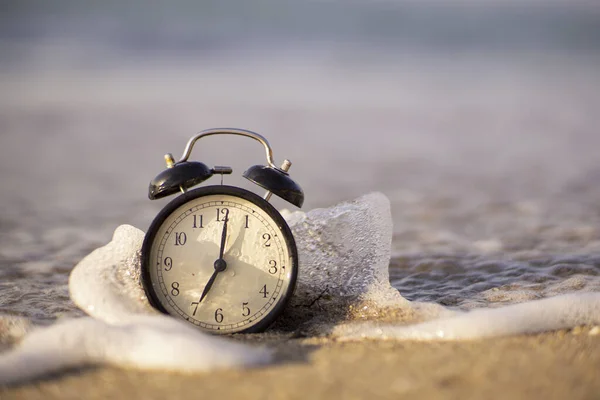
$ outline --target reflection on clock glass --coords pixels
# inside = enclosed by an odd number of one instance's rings
[[[285,238],[277,224],[264,210],[248,200],[228,195],[207,195],[187,202],[171,213],[163,222],[154,237],[150,255],[150,276],[154,291],[160,303],[169,313],[176,315],[204,329],[226,332],[233,332],[245,329],[261,321],[284,297],[290,283],[292,261]],[[221,243],[223,254],[221,258]]]

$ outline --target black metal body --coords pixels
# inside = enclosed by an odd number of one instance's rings
[[[187,161],[178,163],[163,171],[152,180],[149,185],[148,197],[152,200],[159,199],[192,187],[204,181],[213,175],[213,171],[203,163],[195,161]]]
[[[303,191],[299,185],[291,179],[287,173],[281,170],[269,166],[259,165],[254,165],[243,173],[244,177],[294,205],[298,207],[302,207],[304,200],[304,195]]]
[[[223,185],[203,187],[191,190],[174,199],[161,210],[150,226],[143,242],[141,262],[141,276],[143,286],[150,302],[155,308],[164,313],[168,313],[166,309],[161,305],[150,278],[150,270],[152,266],[150,262],[151,249],[158,231],[163,223],[171,213],[184,204],[199,197],[216,194],[223,194],[238,197],[249,201],[264,210],[280,228],[290,255],[292,264],[290,270],[290,282],[287,292],[282,296],[282,300],[258,323],[237,333],[261,332],[268,328],[282,312],[292,296],[295,288],[298,270],[298,255],[295,240],[289,227],[279,212],[268,202],[256,194],[241,188]]]

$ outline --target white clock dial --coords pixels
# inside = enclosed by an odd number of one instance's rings
[[[172,207],[167,207],[155,220],[144,245],[146,255],[144,259],[144,283],[153,303],[160,309],[185,320],[205,330],[220,333],[250,331],[259,326],[264,330],[264,324],[272,322],[290,296],[295,282],[297,257],[291,234],[280,215],[268,210],[271,206],[259,197],[237,188],[213,186],[192,191],[184,203],[180,200]],[[219,190],[227,192],[222,194],[208,194]],[[265,204],[258,206],[256,198]],[[195,197],[192,192],[203,194]]]

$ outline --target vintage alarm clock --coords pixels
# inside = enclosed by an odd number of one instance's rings
[[[171,154],[164,155],[168,168],[151,181],[149,188],[149,199],[157,199],[180,192],[179,196],[165,206],[154,219],[145,237],[142,248],[142,283],[152,305],[159,310],[188,322],[208,332],[220,334],[263,331],[280,315],[294,291],[298,269],[298,259],[296,245],[291,231],[280,213],[268,202],[272,193],[298,207],[302,206],[304,199],[303,190],[289,176],[290,161],[285,160],[280,168],[274,165],[271,146],[263,136],[247,130],[226,128],[205,130],[190,139],[180,160],[175,163]],[[193,147],[197,141],[210,135],[236,135],[251,138],[261,143],[266,151],[267,165],[254,165],[244,172],[242,176],[268,190],[263,198],[245,189],[221,184],[190,189],[213,176],[233,173],[230,167],[217,166],[210,168],[203,163],[188,160]]]

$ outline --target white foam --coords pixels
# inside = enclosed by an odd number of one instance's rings
[[[0,345],[13,343],[19,340],[33,329],[33,325],[30,320],[24,317],[9,315],[0,315]]]
[[[437,340],[464,340],[500,336],[535,333],[574,327],[581,325],[591,325],[600,324],[600,293],[580,293],[565,295],[492,309],[480,309],[448,317],[408,326],[363,324],[351,324],[339,326],[334,330],[333,334],[344,339],[360,339],[367,338],[390,339]]]
[[[129,315],[129,322],[110,324],[91,318],[69,319],[46,328],[39,328],[30,333],[16,348],[0,356],[0,384],[14,383],[32,379],[53,372],[79,366],[102,364],[149,370],[162,370],[192,373],[220,368],[228,368],[267,363],[271,358],[271,352],[263,348],[256,348],[206,334],[185,323],[166,316]]]
[[[348,202],[340,203],[329,208],[317,209],[307,212],[284,213],[296,240],[300,264],[296,290],[287,313],[292,316],[297,312],[304,312],[306,304],[313,302],[327,287],[329,295],[319,303],[321,313],[333,312],[358,301],[368,301],[377,306],[391,305],[408,307],[408,302],[390,285],[388,267],[391,254],[392,222],[389,199],[381,193],[372,193]],[[75,304],[90,315],[108,322],[127,321],[131,313],[156,314],[139,283],[140,269],[140,251],[144,236],[142,231],[132,226],[123,225],[116,228],[111,242],[88,255],[72,270],[69,280],[70,295]]]
[[[292,306],[309,303],[320,295],[324,289],[328,288],[329,300],[320,303],[321,311],[326,312],[360,301],[367,301],[382,307],[387,305],[408,306],[409,302],[402,297],[399,292],[389,284],[389,267],[393,229],[389,198],[381,193],[375,192],[360,197],[352,201],[338,204],[329,208],[315,209],[308,212],[283,213],[295,237],[298,250],[300,267],[297,286]]]
[[[121,225],[115,231],[111,242],[104,246],[95,250],[74,267],[69,278],[69,288],[70,296],[76,305],[90,315],[108,322],[128,321],[131,314],[159,314],[156,310],[150,306],[149,302],[139,282],[140,269],[140,260],[139,255],[144,237],[144,232],[130,225]]]
[[[411,310],[422,319],[435,319],[412,325],[389,325],[342,322],[333,329],[333,335],[343,339],[372,338],[385,339],[456,340],[538,332],[600,323],[600,293],[569,294],[495,309],[481,309],[465,313],[456,312],[432,303],[410,303],[390,286],[388,272],[392,231],[389,201],[383,194],[375,193],[329,208],[285,215],[298,244],[300,267],[297,291],[285,314],[294,316],[320,295],[325,287],[329,288],[329,299],[319,304],[317,316],[328,316],[345,307],[367,301],[373,309],[372,316],[385,309]],[[36,329],[12,350],[0,356],[0,382],[5,383],[27,380],[50,372],[83,365],[106,364],[133,368],[171,370],[186,372],[204,371],[215,368],[243,366],[266,362],[270,359],[270,351],[257,349],[224,339],[208,336],[185,322],[160,314],[151,307],[139,283],[140,265],[139,253],[144,235],[142,231],[130,226],[119,226],[111,242],[87,256],[72,271],[69,281],[70,294],[75,304],[94,317],[63,321],[50,327]],[[23,329],[12,330],[7,337],[11,340],[26,333],[30,326],[23,325]],[[316,317],[312,330],[323,334],[325,326]],[[576,289],[582,286],[574,281],[567,286]]]

